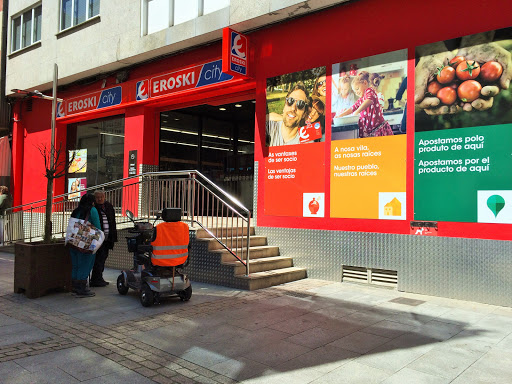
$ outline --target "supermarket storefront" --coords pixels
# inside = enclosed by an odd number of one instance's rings
[[[510,81],[512,77],[512,30],[508,16],[512,6],[498,1],[485,4],[471,0],[461,8],[454,4],[438,1],[405,5],[397,1],[368,0],[333,8],[248,34],[252,69],[249,78],[236,78],[221,72],[221,43],[131,69],[128,80],[116,85],[114,77],[61,92],[65,101],[59,110],[57,137],[69,149],[95,151],[95,173],[85,175],[87,186],[99,183],[107,177],[128,177],[130,153],[137,153],[137,173],[157,169],[188,169],[195,164],[218,182],[230,180],[229,171],[254,181],[255,199],[253,206],[259,232],[280,246],[281,253],[294,256],[295,265],[307,267],[310,277],[341,282],[344,267],[395,272],[401,290],[512,306],[511,261],[512,187],[511,170],[512,128]],[[49,120],[48,106],[35,99],[31,113],[19,102],[15,116],[22,115],[14,129],[14,174],[15,186],[42,179],[40,165],[29,161],[39,155],[32,144],[46,140],[49,131],[35,124],[42,119]],[[239,104],[247,114],[219,125],[218,109],[238,108]],[[17,188],[16,198],[19,203],[41,199],[39,190]],[[68,191],[70,178],[56,182],[56,194]],[[432,25],[432,13],[442,5],[445,10]],[[203,145],[199,153],[179,150],[186,143],[191,149]],[[252,113],[253,132],[247,133],[247,121]]]

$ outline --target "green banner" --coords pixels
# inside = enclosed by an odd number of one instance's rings
[[[490,222],[481,218],[486,208],[492,212],[489,197],[485,197],[485,191],[502,191],[506,193],[512,190],[512,124],[499,125],[421,132],[416,132],[415,139],[414,219],[430,221],[475,222]],[[486,201],[480,202],[484,197]],[[492,194],[494,200],[496,195]]]

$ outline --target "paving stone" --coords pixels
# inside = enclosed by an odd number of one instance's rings
[[[310,351],[312,349],[286,341],[280,340],[270,344],[265,347],[247,354],[242,357],[270,366],[276,366],[281,364],[298,356]]]
[[[140,368],[136,368],[135,371],[140,374],[146,377],[152,377],[158,375],[158,373],[154,370],[150,369],[146,367],[142,367]]]
[[[318,379],[311,382],[313,384],[339,384],[340,382],[349,383],[356,383],[375,384],[380,383],[391,375],[387,372],[352,361],[322,376]]]
[[[171,369],[165,367],[157,369],[158,374],[159,374],[166,377],[171,377],[176,375],[177,374],[175,369]],[[182,367],[178,366],[177,366],[178,368],[176,369],[180,369]]]
[[[265,371],[269,369],[269,366],[247,359],[243,357],[240,357],[236,359],[230,359],[214,365],[210,368],[212,371],[235,380],[242,381],[253,377],[260,374]],[[213,375],[212,378],[215,378],[216,375]]]
[[[141,366],[140,364],[134,361],[130,360],[123,360],[118,362],[119,364],[124,366],[125,367],[132,369],[140,368]]]
[[[154,382],[161,384],[173,384],[176,382],[171,379],[171,378],[159,375],[158,375],[151,378]]]
[[[276,367],[277,370],[293,371],[308,368],[312,368],[317,371],[324,373],[328,373],[353,360],[359,357],[360,354],[330,345],[325,345],[290,360]]]
[[[451,380],[440,376],[428,374],[423,372],[413,370],[413,369],[404,368],[398,372],[390,376],[381,383],[384,384],[401,384],[405,383],[412,384],[445,384],[450,383]]]
[[[407,366],[407,368],[434,375],[441,376],[453,380],[481,357],[484,353],[480,351],[475,351],[457,348],[436,348],[423,355]]]
[[[378,346],[390,341],[390,339],[380,336],[366,333],[362,332],[356,332],[349,335],[339,339],[329,344],[329,345],[337,347],[358,353],[362,354],[370,351]]]

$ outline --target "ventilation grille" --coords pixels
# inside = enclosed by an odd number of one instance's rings
[[[363,267],[351,266],[344,265],[342,268],[342,281],[350,281],[369,284],[380,285],[392,287],[397,287],[397,271],[386,270],[380,269],[372,269]]]
[[[32,98],[28,98],[26,101],[26,110],[27,112],[31,112],[32,110],[33,103],[31,102],[33,101]]]

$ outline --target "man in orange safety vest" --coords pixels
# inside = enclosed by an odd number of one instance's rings
[[[187,224],[181,221],[181,208],[166,208],[162,210],[162,218],[164,222],[159,224],[155,227],[156,235],[155,239],[151,244],[153,248],[152,255],[152,264],[157,266],[172,267],[181,265],[185,263],[188,257],[189,235],[189,228]]]

